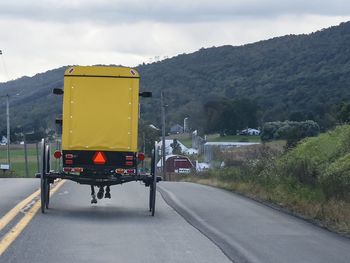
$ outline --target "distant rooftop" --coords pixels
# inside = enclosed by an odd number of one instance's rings
[[[246,146],[260,144],[259,142],[208,142],[203,145],[209,145],[226,146]]]

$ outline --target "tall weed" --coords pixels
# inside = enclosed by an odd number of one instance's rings
[[[350,201],[350,154],[348,154],[340,158],[330,165],[321,178],[321,182],[322,188],[328,199],[333,197],[339,199],[344,199]]]
[[[326,176],[325,172],[332,163],[335,162],[346,154],[350,152],[350,128],[349,124],[344,126],[340,126],[335,129],[334,130],[316,137],[306,139],[299,143],[297,147],[291,150],[277,161],[277,172],[282,176],[291,176],[297,178],[301,183],[313,186],[319,184],[321,178]]]

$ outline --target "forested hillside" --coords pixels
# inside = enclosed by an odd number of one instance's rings
[[[159,103],[160,91],[164,91],[167,108],[168,124],[181,123],[184,117],[190,117],[192,129],[208,129],[207,120],[208,110],[206,106],[224,101],[249,99],[250,104],[255,104],[257,109],[257,126],[266,121],[287,120],[315,120],[323,130],[335,124],[337,107],[341,101],[350,101],[350,21],[338,26],[316,32],[309,35],[290,35],[238,47],[230,46],[203,48],[191,54],[184,54],[158,62],[137,67],[141,76],[141,89],[154,92],[154,98],[150,100],[143,99],[142,111],[144,120],[159,125],[160,109]],[[60,99],[50,94],[53,87],[62,87],[64,67],[39,74],[31,78],[25,77],[6,83],[0,84],[0,96],[11,94],[11,119],[12,127],[24,130],[38,129],[42,127],[52,126],[55,116],[60,113]],[[5,128],[5,99],[1,99],[0,104],[1,131]]]
[[[32,77],[23,77],[16,80],[0,84],[0,97],[9,93],[10,97],[11,132],[29,132],[33,131],[44,130],[48,127],[54,127],[54,121],[57,115],[61,114],[62,100],[51,92],[53,88],[61,88],[63,85],[63,74],[66,67],[63,67],[38,74]],[[0,119],[2,120],[0,123],[0,129],[2,135],[6,135],[6,119],[5,112],[6,110],[5,97],[0,100]]]
[[[322,128],[327,128],[334,123],[336,105],[341,101],[350,99],[350,22],[308,35],[290,35],[239,47],[226,46],[215,48],[202,49],[192,54],[183,55],[158,63],[138,67],[143,78],[143,86],[153,90],[158,94],[160,89],[164,89],[167,96],[171,121],[179,120],[189,114],[195,120],[201,120],[204,102],[224,97],[229,98],[249,98],[256,101],[260,109],[259,122],[298,118],[294,120],[311,119],[317,121]],[[151,112],[152,108],[150,106],[146,111]]]

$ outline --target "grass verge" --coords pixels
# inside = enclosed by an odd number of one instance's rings
[[[38,166],[36,144],[27,144],[28,171],[28,176],[26,175],[25,156],[24,145],[12,144],[10,147],[10,171],[0,171],[0,178],[11,178],[20,177],[24,178],[26,177],[31,178],[35,177],[35,175],[38,171]],[[7,164],[7,146],[0,146],[0,164]],[[57,169],[58,165],[57,161],[53,157],[51,153],[51,166],[53,169]],[[52,154],[55,150],[56,145],[53,142],[51,145],[51,152]],[[39,160],[40,158],[40,146],[39,148]]]

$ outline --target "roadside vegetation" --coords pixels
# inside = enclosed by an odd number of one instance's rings
[[[316,137],[304,139],[292,148],[287,148],[284,141],[276,141],[217,153],[217,157],[225,162],[225,169],[215,169],[186,178],[186,180],[215,186],[241,193],[250,197],[275,204],[303,217],[312,220],[328,228],[343,234],[350,235],[350,125],[343,125]]]
[[[248,135],[232,135],[220,136],[219,134],[216,134],[212,135],[208,135],[207,137],[207,141],[210,142],[259,142],[261,141],[260,136]]]
[[[25,154],[24,149],[24,145],[16,144],[12,144],[10,148],[10,170],[6,171],[0,170],[0,178],[7,178],[24,177],[33,178],[38,171],[38,166],[36,144],[28,144],[27,147],[28,169],[28,177],[26,174]],[[7,164],[7,146],[0,146],[0,164]],[[58,163],[51,155],[51,166],[54,170],[58,167]],[[55,145],[53,142],[51,145],[51,152],[55,151]],[[40,146],[39,148],[39,155],[40,153]]]

